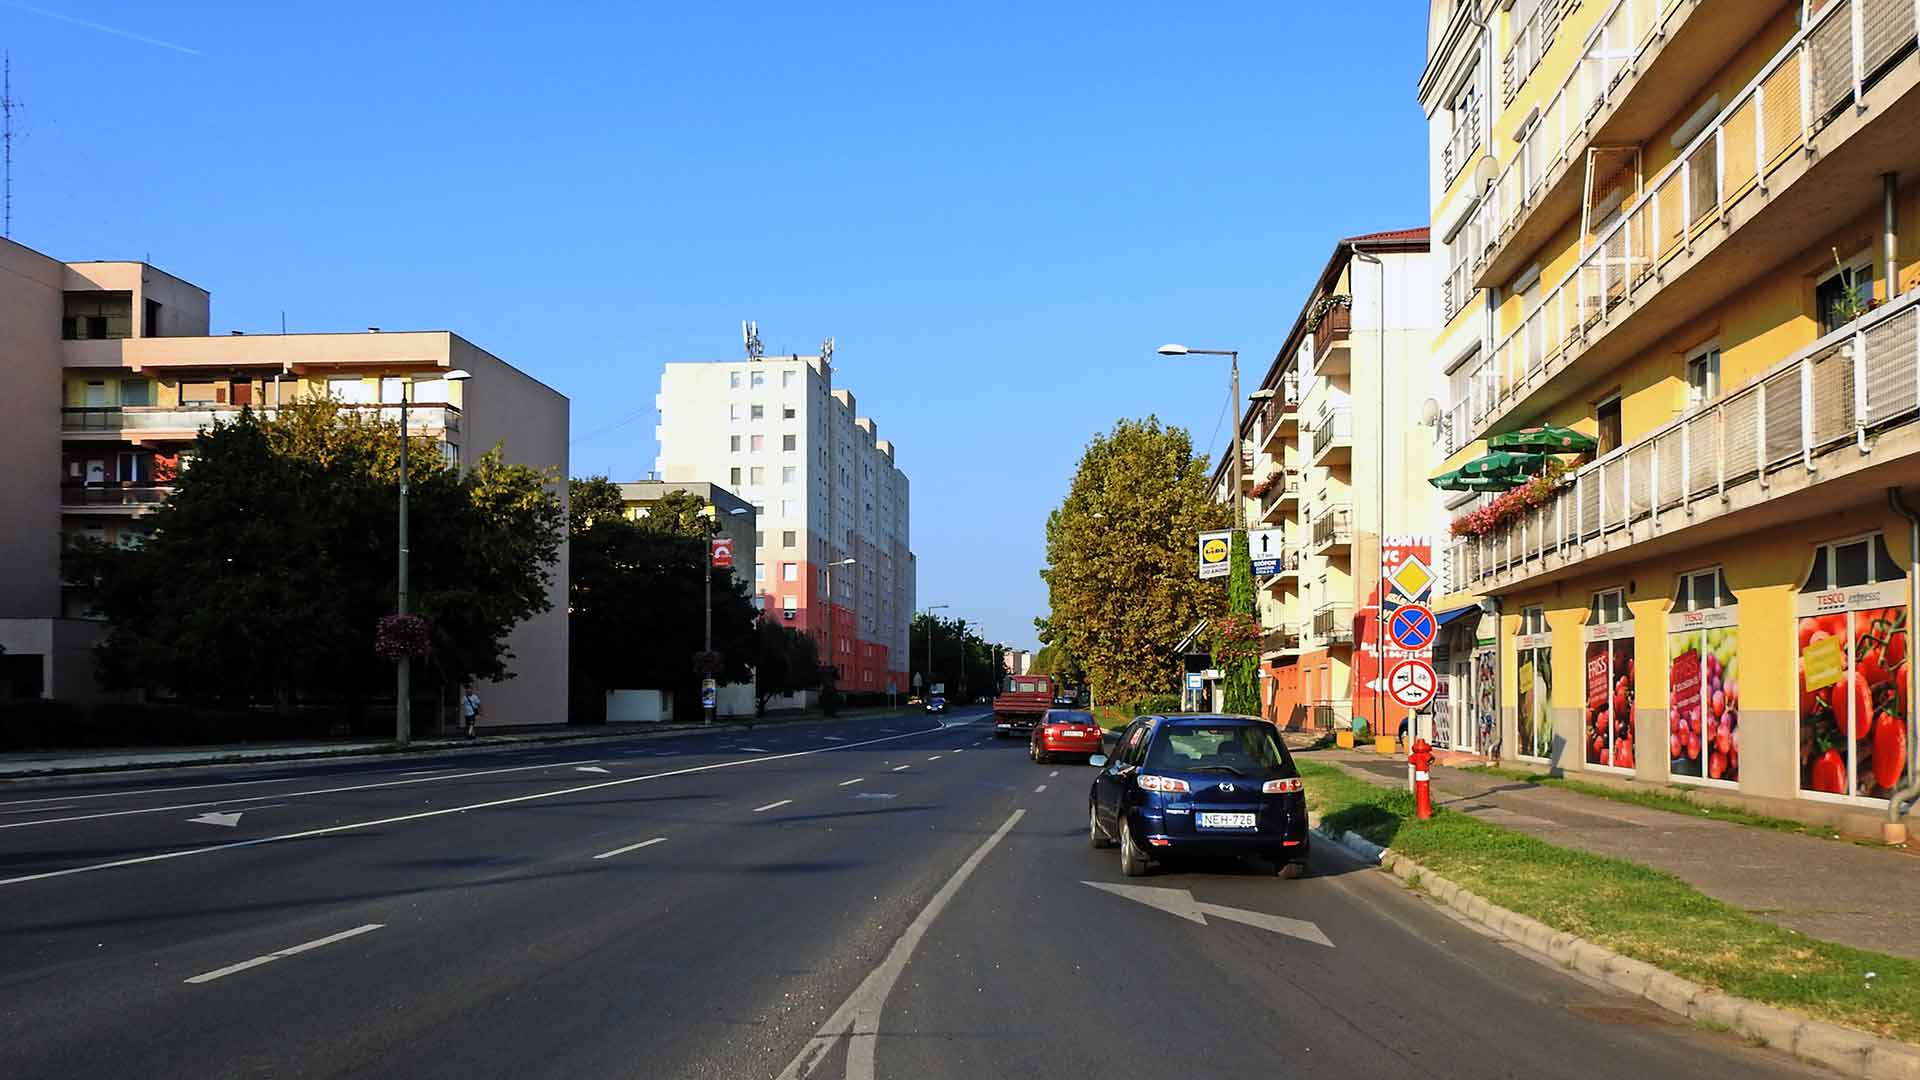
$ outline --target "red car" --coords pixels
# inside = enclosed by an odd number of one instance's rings
[[[1035,726],[1030,737],[1030,758],[1037,763],[1049,762],[1057,753],[1084,757],[1102,752],[1102,731],[1091,712],[1061,709],[1048,709]]]

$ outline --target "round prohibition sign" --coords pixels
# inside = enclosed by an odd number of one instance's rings
[[[1412,603],[1402,605],[1394,610],[1388,619],[1388,633],[1395,646],[1408,651],[1420,651],[1430,647],[1437,634],[1437,624],[1433,612],[1423,604]]]
[[[1437,686],[1437,680],[1433,666],[1424,660],[1413,659],[1401,661],[1390,672],[1388,678],[1388,692],[1395,702],[1408,709],[1420,709],[1433,699]]]

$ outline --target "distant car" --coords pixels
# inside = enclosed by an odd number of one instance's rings
[[[1042,717],[1030,736],[1029,757],[1038,764],[1048,762],[1056,755],[1070,755],[1084,757],[1099,754],[1101,750],[1102,730],[1090,712],[1058,709],[1050,709]]]
[[[1053,704],[1057,707],[1071,707],[1077,704],[1077,698],[1075,694],[1068,692],[1060,692],[1055,695]]]
[[[1090,788],[1087,835],[1092,848],[1120,847],[1121,873],[1135,877],[1147,872],[1153,860],[1181,856],[1257,857],[1271,862],[1284,877],[1302,876],[1309,853],[1307,814],[1303,783],[1294,762],[1270,723],[1259,718],[1209,715],[1140,716],[1126,728],[1112,757],[1096,754],[1089,763],[1101,768]]]
[[[944,713],[946,710],[946,699],[940,695],[934,695],[928,699],[925,706],[926,712],[930,713]]]

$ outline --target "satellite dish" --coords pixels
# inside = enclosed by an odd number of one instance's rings
[[[1475,165],[1473,179],[1475,192],[1484,192],[1495,184],[1500,174],[1500,166],[1498,160],[1489,154],[1480,158]]]
[[[1439,404],[1432,398],[1427,398],[1421,406],[1421,422],[1425,425],[1432,426],[1440,420],[1442,414]]]

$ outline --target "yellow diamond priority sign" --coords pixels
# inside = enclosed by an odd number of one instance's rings
[[[1407,602],[1418,602],[1424,598],[1433,581],[1433,574],[1417,555],[1409,555],[1388,577],[1396,593]]]

